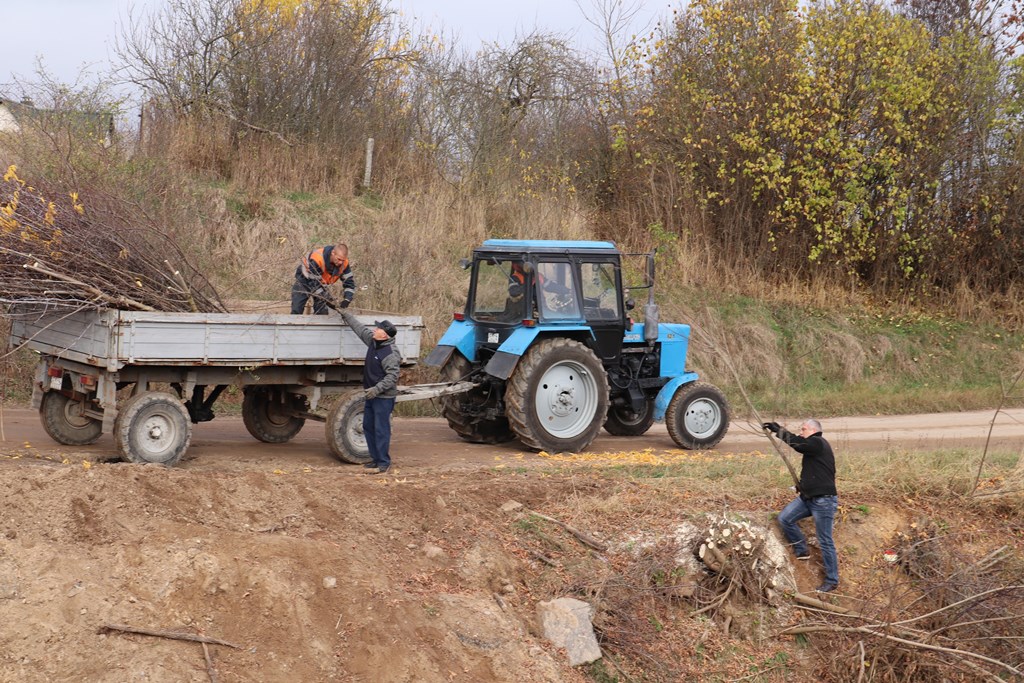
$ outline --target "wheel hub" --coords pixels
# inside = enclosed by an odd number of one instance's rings
[[[592,422],[598,403],[596,379],[581,364],[570,361],[563,361],[553,365],[546,370],[537,385],[534,403],[540,426],[551,435],[560,438],[573,438],[587,429]]]
[[[684,418],[685,425],[688,432],[697,438],[701,438],[715,431],[722,420],[719,408],[715,402],[705,399],[700,399],[693,402],[688,408]]]
[[[565,389],[559,387],[555,387],[556,392],[550,409],[554,416],[561,417],[565,417],[571,413],[575,406],[575,393],[574,388],[570,387]]]
[[[176,440],[174,425],[168,416],[161,414],[155,414],[147,417],[141,431],[145,436],[139,445],[149,454],[160,454],[173,447]]]

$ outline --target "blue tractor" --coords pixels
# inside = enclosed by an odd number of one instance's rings
[[[684,449],[712,448],[722,439],[729,425],[729,406],[722,392],[685,368],[691,327],[684,324],[658,324],[658,308],[653,302],[654,256],[647,253],[647,282],[637,288],[649,289],[644,324],[632,323],[628,314],[634,303],[627,298],[622,279],[622,253],[609,241],[499,240],[486,240],[462,266],[472,269],[467,302],[424,363],[439,368],[445,381],[473,383],[472,391],[442,397],[442,411],[452,429],[468,442],[497,443],[518,438],[528,449],[552,452],[579,452],[587,449],[603,426],[611,435],[643,435],[655,421],[664,419],[674,442]]]

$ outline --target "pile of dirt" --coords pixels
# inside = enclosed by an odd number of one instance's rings
[[[200,644],[103,630],[107,625],[197,633],[238,646],[210,646],[218,680],[309,681],[500,681],[576,680],[557,654],[533,632],[530,616],[535,606],[520,562],[501,545],[502,504],[512,495],[542,503],[549,488],[525,479],[513,493],[485,472],[417,482],[363,476],[351,468],[305,469],[296,473],[202,472],[120,464],[60,465],[22,460],[4,462],[0,532],[0,599],[8,626],[0,635],[0,679],[26,681],[85,680],[203,681],[210,679]]]

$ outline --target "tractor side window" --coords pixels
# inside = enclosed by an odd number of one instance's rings
[[[612,321],[621,319],[620,300],[616,283],[616,274],[614,264],[608,263],[581,263],[581,286],[583,297],[584,313],[587,320],[598,321]]]
[[[537,265],[537,275],[538,301],[540,302],[541,314],[545,319],[577,319],[581,318],[579,305],[576,299],[575,288],[572,267],[569,263],[542,263]]]
[[[525,306],[524,287],[514,278],[511,262],[498,262],[480,261],[478,266],[475,295],[473,303],[472,316],[476,321],[511,322],[522,320],[525,315]]]

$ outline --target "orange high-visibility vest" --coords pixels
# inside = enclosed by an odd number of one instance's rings
[[[321,274],[321,281],[325,284],[330,285],[338,281],[349,264],[348,259],[344,259],[338,268],[338,274],[334,275],[329,272],[324,257],[324,248],[322,247],[309,253],[303,260],[303,269],[306,274],[312,275],[309,267],[311,260],[318,266]]]

